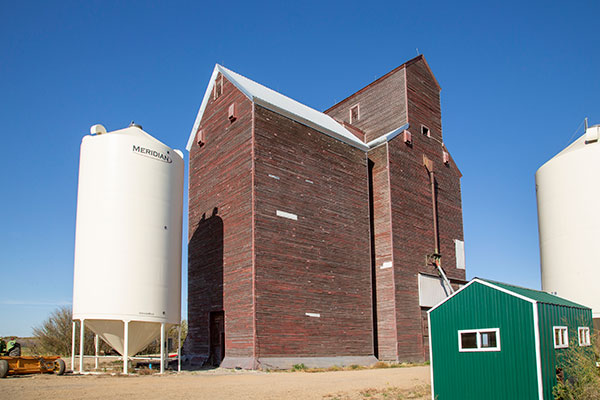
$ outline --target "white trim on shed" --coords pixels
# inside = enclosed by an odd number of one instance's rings
[[[438,304],[427,311],[428,317],[428,324],[430,347],[430,361],[431,375],[432,399],[434,399],[433,355],[433,350],[431,346],[432,329],[430,321],[430,313],[450,299],[474,283],[477,282],[481,284],[531,303],[533,308],[534,330],[534,342],[536,354],[536,362],[538,390],[538,396],[539,400],[543,400],[543,389],[541,363],[541,351],[539,327],[538,302],[527,297],[485,281],[478,278],[474,278],[468,283]]]
[[[542,378],[541,355],[540,335],[539,330],[539,319],[537,302],[532,304],[533,309],[534,329],[534,335],[536,358],[536,371],[538,383],[538,396],[539,400],[543,400],[543,385]]]

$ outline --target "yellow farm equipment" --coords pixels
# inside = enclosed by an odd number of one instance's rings
[[[65,371],[65,362],[57,356],[0,356],[0,379],[10,375],[34,374],[43,373],[55,373],[58,375],[63,375]]]

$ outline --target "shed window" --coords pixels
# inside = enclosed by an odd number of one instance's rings
[[[481,337],[481,347],[484,348],[493,348],[497,347],[497,342],[496,333],[497,332],[494,331],[490,332],[482,332],[480,333]]]
[[[587,327],[578,327],[579,346],[589,346],[591,345],[590,336],[590,329]]]
[[[350,109],[350,122],[351,124],[359,120],[360,118],[360,109],[358,104],[357,104]]]
[[[568,340],[568,328],[563,326],[555,326],[553,327],[554,337],[554,348],[565,348],[569,347]]]
[[[463,330],[458,331],[459,349],[460,352],[498,351],[501,351],[500,342],[499,328],[487,328],[489,329]]]
[[[466,332],[461,335],[461,345],[462,349],[477,349],[477,333],[475,332]]]

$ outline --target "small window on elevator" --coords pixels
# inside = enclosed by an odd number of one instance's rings
[[[360,118],[360,109],[359,104],[358,104],[350,108],[350,122],[351,124],[359,120]]]
[[[421,133],[426,136],[429,137],[430,137],[430,131],[428,127],[424,125],[421,125]]]
[[[215,100],[222,95],[223,91],[223,75],[220,75],[216,80],[214,85],[213,88],[213,99]]]

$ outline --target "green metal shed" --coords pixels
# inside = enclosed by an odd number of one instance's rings
[[[462,288],[428,311],[430,347],[432,398],[437,400],[494,399],[520,399],[553,400],[552,389],[557,383],[557,370],[560,366],[560,355],[571,345],[589,346],[592,330],[592,318],[591,309],[547,293],[492,281],[475,278]]]

